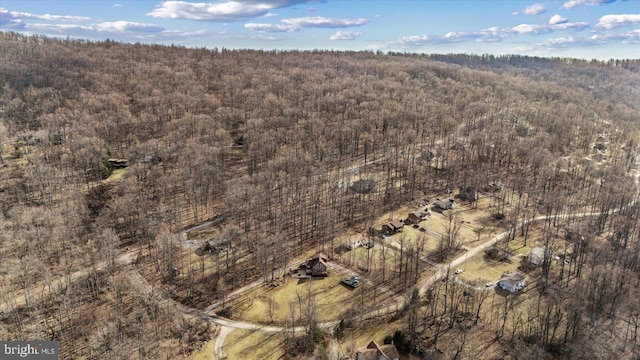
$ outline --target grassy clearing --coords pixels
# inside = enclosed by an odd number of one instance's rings
[[[214,360],[216,359],[215,354],[215,338],[214,338],[209,341],[199,350],[193,353],[189,358],[189,359],[194,360]]]
[[[416,248],[422,247],[424,251],[432,251],[437,249],[439,245],[439,237],[429,232],[422,232],[418,229],[416,229],[411,226],[405,226],[404,230],[400,233],[396,234],[391,237],[391,240],[396,242],[398,245],[403,244],[405,248],[411,247]],[[425,221],[420,222],[419,226],[428,228],[430,225],[430,219]]]
[[[231,304],[231,312],[233,317],[246,321],[266,324],[271,323],[270,308],[273,313],[273,324],[287,324],[291,317],[292,311],[296,319],[300,317],[300,309],[304,310],[310,296],[314,300],[317,318],[319,322],[342,319],[350,309],[356,309],[373,305],[373,289],[372,285],[365,283],[355,290],[341,284],[341,280],[350,275],[345,272],[330,268],[328,277],[302,280],[291,278],[286,278],[285,282],[279,286],[274,288],[268,285],[258,287],[242,295]],[[376,295],[376,303],[384,301],[389,295],[378,288]]]
[[[284,358],[283,336],[279,333],[271,333],[252,330],[235,330],[229,334],[224,343],[223,348],[223,354],[226,359],[260,359],[267,360]]]
[[[336,258],[343,266],[348,267],[362,271],[367,271],[367,265],[368,259],[370,264],[369,271],[372,273],[382,272],[383,264],[383,249],[381,244],[376,244],[373,248],[369,249],[362,247],[347,252]],[[398,253],[394,251],[391,247],[387,246],[385,250],[386,253],[384,257],[385,271],[389,274],[393,271]]]
[[[495,282],[499,280],[502,274],[517,271],[519,264],[519,260],[515,259],[510,262],[500,262],[489,259],[484,253],[481,253],[476,256],[467,260],[467,261],[459,267],[465,271],[457,276],[459,279],[467,283],[474,283],[480,286],[488,282]]]
[[[114,182],[119,180],[127,173],[127,169],[115,169],[105,181],[108,182]]]
[[[457,210],[448,210],[443,213],[434,212],[430,219],[427,222],[427,226],[432,230],[443,236],[447,236],[447,230],[449,226],[449,212],[453,211],[457,220],[460,221],[460,229],[457,236],[459,240],[462,244],[472,244],[477,242],[478,236],[477,230],[480,230],[480,239],[485,240],[492,237],[492,235],[489,229],[484,229],[481,225],[476,223],[473,219],[484,219],[488,214],[484,213],[480,210],[474,209],[459,209]]]

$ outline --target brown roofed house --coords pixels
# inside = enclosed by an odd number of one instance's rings
[[[311,258],[300,265],[297,272],[297,275],[293,276],[300,278],[307,278],[311,276],[321,276],[325,277],[328,276],[327,270],[328,266],[328,257],[323,253],[318,253]]]
[[[383,233],[390,235],[394,234],[403,230],[404,224],[404,223],[400,221],[395,220],[390,222],[383,225],[382,228]]]
[[[416,224],[422,221],[427,219],[429,215],[429,212],[424,210],[418,210],[408,214],[407,221],[407,223],[412,223]]]
[[[399,353],[396,348],[393,344],[389,344],[380,346],[375,343],[375,341],[371,341],[366,349],[357,352],[356,357],[357,360],[399,360]]]

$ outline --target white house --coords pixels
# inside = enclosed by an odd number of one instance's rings
[[[513,273],[503,274],[501,278],[496,285],[501,288],[512,293],[514,293],[524,288],[525,284],[525,277],[521,273],[515,272],[517,273]]]
[[[442,210],[446,210],[453,209],[455,206],[455,200],[450,198],[449,199],[443,200],[438,200],[434,202],[434,206],[441,209]]]

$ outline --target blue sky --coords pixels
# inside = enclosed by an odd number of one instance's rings
[[[178,44],[190,47],[227,48],[372,50],[434,53],[517,54],[537,56],[553,56],[591,59],[640,58],[640,0],[566,0],[562,1],[488,0],[373,0],[212,0],[208,1],[102,0],[59,1],[55,0],[1,0],[0,5],[0,30],[60,37],[83,38],[93,40],[109,39],[135,43]]]

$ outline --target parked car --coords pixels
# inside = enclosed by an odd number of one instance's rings
[[[342,282],[347,285],[354,288],[359,287],[361,284],[361,282],[358,276],[352,276],[343,280]]]
[[[459,274],[463,272],[463,270],[461,269],[457,269],[455,272],[455,274]]]

